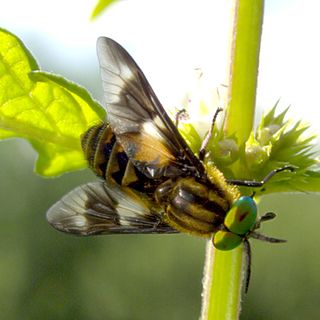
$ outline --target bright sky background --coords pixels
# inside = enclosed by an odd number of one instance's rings
[[[114,5],[94,22],[89,22],[89,16],[97,0],[57,0],[53,1],[35,0],[22,1],[14,0],[2,0],[0,14],[0,26],[18,35],[33,53],[44,70],[60,74],[87,87],[96,98],[100,99],[99,75],[95,50],[96,38],[101,35],[112,37],[127,48],[145,73],[164,105],[177,105],[185,92],[192,87],[194,68],[202,66],[209,84],[213,88],[224,81],[226,68],[225,61],[229,19],[227,7],[230,0],[199,0],[195,1],[179,0],[124,0]],[[280,97],[282,109],[291,104],[290,116],[304,119],[313,124],[313,130],[319,134],[320,128],[320,105],[319,98],[320,52],[319,41],[320,21],[319,17],[320,2],[316,0],[266,0],[258,95],[257,106],[265,110],[270,108]]]

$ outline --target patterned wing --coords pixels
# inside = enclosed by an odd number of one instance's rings
[[[157,98],[143,73],[126,50],[112,39],[101,37],[97,43],[97,48],[101,71],[102,81],[109,123],[119,142],[134,165],[149,178],[159,179],[165,177],[173,177],[183,175],[191,175],[201,177],[205,176],[203,165],[188,147]]]
[[[103,182],[93,182],[81,186],[71,191],[49,209],[47,213],[47,220],[52,226],[60,231],[85,236],[103,234],[131,234],[174,233],[178,232],[162,221],[160,208],[156,207],[150,202],[128,189],[121,188],[117,186],[109,186]]]

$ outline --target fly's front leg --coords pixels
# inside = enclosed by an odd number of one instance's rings
[[[203,161],[206,153],[206,149],[210,139],[212,135],[213,130],[217,117],[219,113],[219,112],[223,111],[223,109],[219,107],[216,111],[213,117],[210,128],[205,137],[202,143],[199,153],[199,158],[202,162]]]
[[[283,171],[288,171],[292,172],[296,169],[292,166],[289,166],[289,165],[270,171],[261,181],[239,180],[227,180],[228,183],[233,184],[239,186],[243,186],[256,188],[261,187],[275,175]]]

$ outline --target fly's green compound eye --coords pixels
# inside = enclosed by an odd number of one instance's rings
[[[242,243],[242,237],[238,235],[228,231],[219,231],[214,235],[213,239],[213,243],[214,245],[217,249],[225,251],[234,249]]]
[[[250,231],[254,225],[256,221],[257,215],[257,208],[255,202],[252,198],[247,196],[243,196],[238,199],[233,205],[227,214],[224,221],[224,225],[232,232],[241,235],[243,235]]]

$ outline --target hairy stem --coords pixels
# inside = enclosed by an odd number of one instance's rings
[[[261,34],[262,28],[264,0],[234,0],[232,16],[232,29],[230,51],[230,57],[228,95],[228,99],[224,129],[227,135],[235,133],[240,148],[250,135],[254,120],[256,92]],[[241,296],[245,262],[243,258],[243,245],[230,251],[215,250],[210,240],[207,245],[207,250],[203,284],[204,288],[203,294],[202,311],[201,320],[211,320],[238,319],[240,314],[241,306]],[[244,169],[238,161],[233,168],[234,174],[242,175]]]

